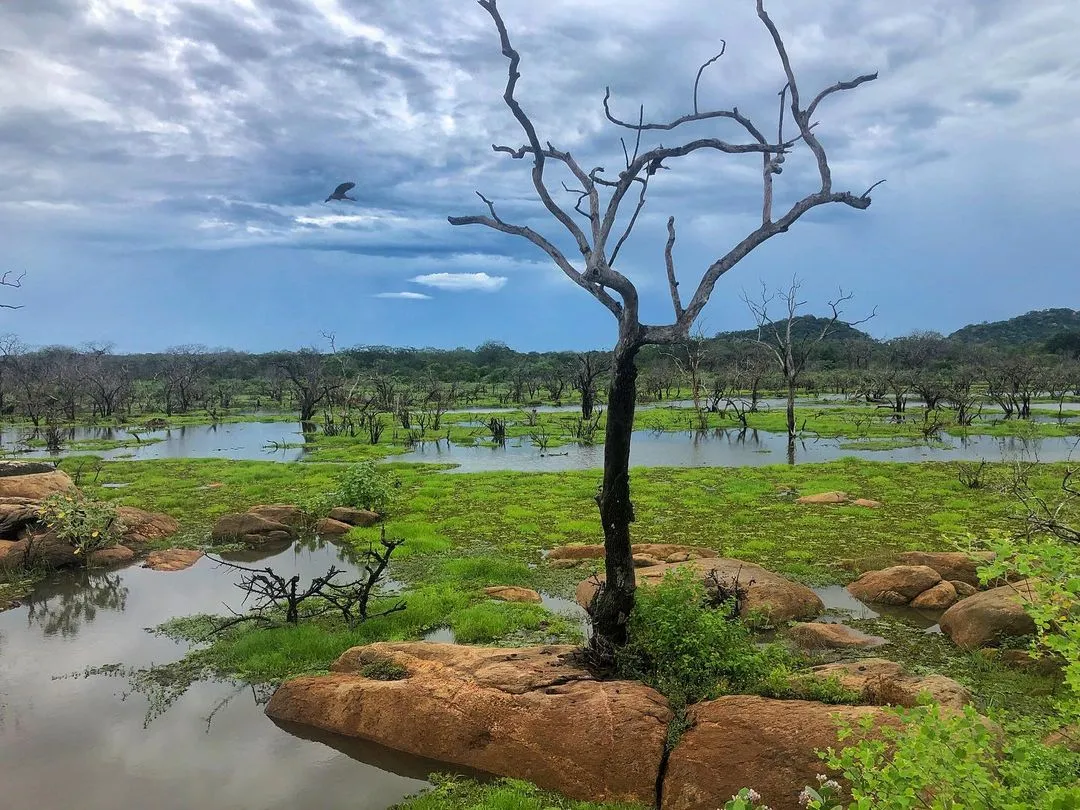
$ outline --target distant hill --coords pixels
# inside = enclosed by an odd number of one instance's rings
[[[1008,347],[1032,344],[1043,344],[1056,335],[1065,332],[1080,330],[1080,311],[1064,308],[1055,308],[1031,312],[1006,320],[965,326],[948,336],[952,340],[965,343],[977,343]]]
[[[828,322],[828,319],[810,315],[795,317],[792,327],[793,335],[798,341],[804,338],[816,339]],[[826,338],[826,342],[843,342],[855,340],[863,340],[877,342],[869,334],[853,327],[846,322],[838,321]],[[715,338],[719,340],[746,341],[755,341],[759,337],[757,328],[739,331],[716,333]],[[770,333],[767,328],[761,336],[766,340]],[[783,321],[778,326],[783,329]]]

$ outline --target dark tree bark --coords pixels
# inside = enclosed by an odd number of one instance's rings
[[[623,143],[623,167],[609,180],[602,166],[586,171],[571,154],[542,139],[515,95],[521,60],[511,41],[496,0],[478,0],[494,22],[508,67],[503,100],[528,140],[523,146],[493,145],[493,150],[530,163],[533,188],[546,210],[576,244],[576,253],[567,254],[553,241],[531,227],[511,223],[501,218],[494,202],[478,192],[488,214],[448,218],[451,225],[478,225],[526,239],[544,252],[564,274],[606,308],[620,324],[608,408],[603,486],[598,496],[605,540],[607,581],[592,607],[598,650],[611,649],[624,643],[635,587],[629,532],[634,513],[630,498],[629,457],[636,390],[636,354],[643,345],[684,343],[719,279],[762,243],[790,229],[805,213],[821,205],[839,203],[861,211],[869,207],[874,184],[862,194],[834,191],[826,151],[817,136],[816,114],[821,103],[835,93],[851,90],[877,77],[871,73],[829,86],[804,103],[783,39],[760,1],[756,0],[757,15],[770,35],[785,76],[774,141],[736,108],[706,110],[698,107],[698,88],[704,68],[721,58],[723,51],[700,68],[694,85],[693,112],[667,122],[646,122],[642,109],[631,122],[612,113],[610,89],[602,102],[607,120],[631,134]],[[667,325],[647,325],[640,322],[638,292],[632,281],[617,269],[619,255],[646,204],[650,182],[670,162],[701,151],[732,155],[759,156],[762,187],[761,223],[706,268],[685,307],[676,276],[673,250],[676,240],[675,217],[668,217],[664,260],[675,320]],[[774,219],[773,180],[798,144],[807,147],[818,170],[819,186]],[[658,134],[670,145],[673,131],[691,122],[723,122],[748,136],[741,144],[714,137],[698,137],[673,146],[642,147],[642,137]],[[561,185],[574,202],[561,204],[553,198],[549,166],[577,185]],[[784,138],[784,124],[792,121],[797,134]],[[630,211],[619,212],[628,199]],[[577,265],[570,256],[581,256]]]

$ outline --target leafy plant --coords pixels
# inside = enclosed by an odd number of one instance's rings
[[[755,647],[749,630],[740,620],[731,618],[730,605],[713,605],[705,585],[691,569],[669,571],[659,584],[642,586],[637,593],[634,610],[629,620],[629,643],[616,654],[616,665],[621,676],[641,680],[664,693],[675,706],[690,704],[726,693],[744,690],[760,681],[769,670],[767,655]]]
[[[38,508],[39,518],[58,538],[72,544],[76,553],[85,561],[93,551],[116,545],[125,528],[114,507],[109,504],[92,500],[80,494],[60,492],[49,495]]]
[[[363,665],[360,670],[361,676],[374,680],[391,681],[404,680],[408,675],[408,671],[404,666],[386,658],[379,658]]]
[[[822,755],[831,769],[838,770],[851,785],[850,810],[908,810],[915,807],[930,810],[1027,810],[1041,807],[1050,810],[1074,810],[1080,806],[1080,756],[1062,746],[1047,746],[1032,735],[999,729],[969,706],[961,713],[943,710],[935,705],[893,710],[901,721],[898,726],[878,726],[878,733],[840,751],[831,748]],[[855,732],[851,727],[841,727],[839,735],[841,742]],[[859,722],[868,731],[875,721],[870,716]]]
[[[337,487],[331,498],[335,501],[334,506],[346,506],[380,512],[384,512],[396,498],[400,482],[393,474],[379,467],[372,461],[365,461],[351,465],[338,478]]]

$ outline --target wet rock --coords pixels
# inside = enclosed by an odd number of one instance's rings
[[[242,542],[249,545],[259,545],[269,542],[279,542],[286,539],[295,539],[297,535],[296,531],[288,525],[249,513],[242,514],[227,514],[218,519],[211,532],[211,540],[215,543]]]
[[[297,530],[301,529],[310,522],[310,518],[299,506],[288,504],[269,504],[255,506],[248,510],[248,514],[253,514],[271,521],[283,524]]]
[[[804,496],[797,498],[795,502],[799,504],[844,504],[849,502],[850,496],[846,493],[838,491],[833,491]]]
[[[316,525],[316,533],[321,536],[342,536],[348,533],[353,528],[350,524],[330,518],[323,518],[318,521]]]
[[[381,516],[377,512],[349,507],[336,507],[329,512],[329,518],[354,526],[365,528],[375,525],[381,520]]]
[[[134,551],[123,545],[117,545],[112,547],[98,550],[91,553],[89,558],[91,566],[104,567],[117,565],[129,562],[134,559],[135,555]]]
[[[4,565],[9,566],[23,566],[28,567],[37,565],[50,569],[60,569],[80,566],[83,562],[82,558],[76,554],[74,546],[70,543],[57,537],[53,531],[45,531],[22,538],[10,547],[4,558]]]
[[[150,552],[142,566],[157,571],[172,572],[184,570],[195,564],[198,560],[204,556],[202,551],[189,549],[167,549]]]
[[[881,502],[876,500],[863,498],[852,500],[852,505],[873,509],[879,509],[885,505]]]
[[[542,599],[539,593],[534,590],[522,587],[514,586],[494,586],[484,588],[484,592],[491,598],[509,602],[540,603]]]
[[[948,581],[943,580],[936,585],[926,590],[911,601],[911,606],[918,609],[931,610],[946,610],[958,601],[957,589]]]
[[[993,558],[993,552],[971,554],[959,552],[932,552],[910,551],[899,554],[896,559],[899,564],[911,566],[924,566],[934,569],[943,580],[961,581],[978,589],[980,583],[977,574],[977,567]]]
[[[847,590],[862,602],[895,605],[905,605],[925,591],[941,581],[941,576],[932,568],[925,566],[912,566],[900,565],[876,571],[869,571],[847,586]]]
[[[817,622],[795,624],[787,633],[787,637],[798,646],[808,650],[856,648],[872,648],[884,645],[888,642],[883,638],[867,634],[861,631],[842,624]]]
[[[685,563],[672,563],[636,569],[637,585],[654,584],[662,581],[667,572],[682,568],[691,568],[706,582],[713,572],[725,583],[732,582],[737,576],[741,586],[748,591],[740,610],[740,615],[758,614],[773,624],[815,618],[823,612],[824,606],[821,600],[811,589],[755,564],[729,558],[696,559]],[[604,574],[600,574],[579,584],[575,599],[583,607],[588,607]]]
[[[117,514],[124,526],[123,539],[124,543],[138,545],[167,538],[179,531],[179,524],[175,519],[168,515],[161,513],[154,513],[130,507],[117,507]]]
[[[934,701],[947,708],[959,709],[972,702],[971,693],[954,680],[941,675],[917,676],[907,674],[901,664],[884,659],[866,659],[861,661],[830,664],[815,667],[810,671],[813,675],[823,678],[836,677],[843,686],[859,693],[865,702],[874,705],[889,705],[911,707],[917,705],[921,693],[928,693]]]
[[[995,588],[975,594],[956,603],[940,619],[941,630],[963,649],[977,649],[982,647],[997,646],[1007,639],[1032,635],[1035,631],[1034,621],[1024,608],[1024,604],[1035,597],[1031,583],[1026,580],[1020,582]]]
[[[580,800],[653,802],[667,730],[672,714],[663,696],[642,684],[625,681],[599,681],[568,660],[572,646],[554,646],[520,649],[486,648],[420,642],[416,643],[381,643],[350,649],[334,663],[331,675],[299,678],[280,685],[265,711],[274,720],[295,722],[362,739],[432,760],[525,780]],[[386,681],[366,678],[359,674],[367,664],[388,660],[406,670],[406,678]]]
[[[632,554],[651,557],[664,563],[681,562],[698,559],[718,558],[719,554],[714,550],[702,547],[662,543],[640,543],[631,545]],[[552,549],[547,556],[548,561],[567,560],[602,559],[606,556],[603,544],[585,545],[572,544]]]
[[[963,599],[978,592],[977,588],[965,582],[958,580],[950,580],[950,584],[952,584],[957,594],[957,600]]]
[[[65,471],[55,470],[23,473],[24,469],[39,469],[39,465],[13,465],[9,463],[0,463],[0,498],[25,498],[39,502],[55,492],[77,492],[75,484]]]
[[[880,707],[839,706],[799,700],[776,700],[753,696],[729,696],[692,706],[688,712],[691,726],[670,755],[663,787],[662,810],[712,810],[722,807],[742,787],[753,787],[773,810],[800,810],[797,797],[805,785],[817,785],[816,775],[824,770],[816,750],[840,746],[837,739],[837,716],[858,731],[844,742],[852,745],[865,735],[858,723],[868,716],[874,720],[877,727],[897,721]]]

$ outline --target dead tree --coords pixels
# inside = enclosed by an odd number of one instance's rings
[[[572,386],[581,394],[581,407],[582,419],[587,420],[592,418],[599,378],[608,371],[609,365],[608,357],[604,353],[598,352],[587,352],[577,356],[577,362],[573,374]]]
[[[835,202],[860,210],[870,207],[872,187],[860,195],[835,190],[825,149],[817,138],[815,116],[822,102],[838,92],[851,90],[877,77],[871,73],[831,85],[812,96],[804,96],[779,32],[763,6],[763,0],[756,0],[757,16],[770,34],[786,79],[779,96],[779,114],[775,138],[769,137],[739,109],[706,109],[698,106],[698,87],[704,68],[717,61],[723,52],[701,66],[694,84],[693,111],[671,121],[647,122],[642,107],[632,120],[622,119],[612,109],[610,87],[603,98],[604,112],[609,122],[630,133],[631,144],[623,143],[624,166],[612,177],[603,167],[583,168],[572,154],[542,137],[516,95],[521,57],[514,48],[496,0],[478,0],[493,20],[508,67],[503,100],[527,139],[523,146],[493,145],[493,150],[530,164],[532,184],[541,203],[576,245],[573,255],[563,251],[559,239],[549,238],[531,227],[503,220],[494,202],[477,191],[487,214],[449,217],[451,225],[479,225],[528,240],[546,254],[565,275],[609,311],[618,324],[608,402],[603,483],[597,495],[605,538],[607,585],[594,602],[592,613],[598,643],[616,646],[625,644],[627,619],[633,606],[635,585],[630,536],[633,513],[630,494],[629,461],[636,397],[636,355],[644,345],[684,342],[719,279],[759,245],[791,228],[809,210]],[[760,157],[762,192],[761,222],[707,267],[687,301],[680,290],[674,261],[675,217],[668,217],[664,260],[674,317],[667,325],[642,324],[639,315],[639,293],[632,281],[618,269],[621,252],[646,204],[648,191],[661,168],[668,168],[678,159],[704,152]],[[815,158],[819,187],[774,217],[773,183],[787,157],[802,143]],[[669,145],[685,124],[732,123],[746,136],[739,142],[716,137],[692,137],[678,144],[643,148],[642,137],[662,132]],[[572,202],[558,202],[553,195],[552,168],[573,179],[575,186],[562,185]],[[793,121],[794,135],[784,136],[785,121]]]
[[[21,288],[23,279],[26,273],[19,274],[16,278],[11,271],[5,271],[0,277],[0,286],[15,288]],[[4,303],[0,303],[0,308],[16,310],[22,308],[22,305],[16,305]]]
[[[841,291],[835,300],[828,302],[831,314],[818,329],[815,323],[812,332],[800,327],[798,311],[806,302],[800,301],[798,296],[801,282],[797,277],[793,277],[789,287],[769,294],[763,283],[760,301],[744,296],[744,300],[755,318],[758,331],[758,341],[770,350],[780,369],[787,389],[786,416],[789,450],[794,446],[796,431],[794,403],[797,383],[813,350],[836,330],[841,314],[840,305],[852,299],[852,294]],[[778,298],[784,312],[781,318],[773,320],[770,316],[767,309]],[[873,311],[868,317],[850,323],[862,324],[874,316]]]

